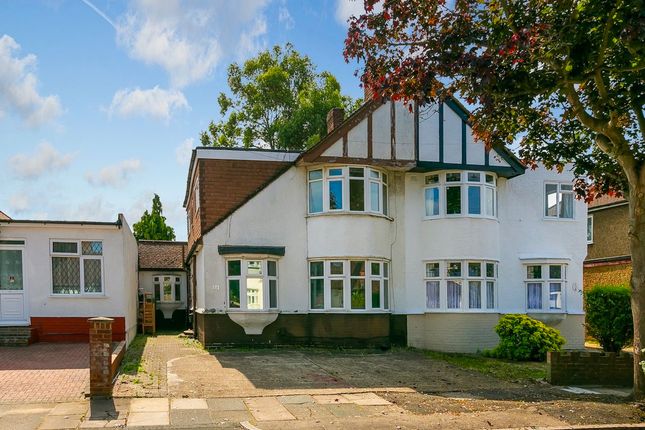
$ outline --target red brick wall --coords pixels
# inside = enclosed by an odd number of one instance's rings
[[[90,327],[88,321],[89,317],[31,317],[32,337],[32,341],[39,342],[89,342],[89,331]],[[125,340],[125,317],[109,317],[114,319],[112,326],[112,337],[113,341],[118,341]]]

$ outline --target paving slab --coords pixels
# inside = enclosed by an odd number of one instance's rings
[[[339,418],[359,417],[363,417],[371,415],[370,410],[358,405],[350,403],[345,404],[329,405],[325,405],[333,415]]]
[[[343,396],[349,401],[358,405],[369,406],[376,406],[389,405],[392,403],[373,393],[357,393],[353,394],[344,394]]]
[[[0,429],[23,430],[32,430],[37,429],[44,417],[44,413],[35,413],[33,414],[24,415],[20,414],[8,414],[0,417]]]
[[[212,411],[247,411],[247,408],[242,398],[217,398],[215,399],[208,399],[207,402],[208,408]]]
[[[130,407],[130,413],[140,413],[163,412],[168,412],[169,408],[169,402],[167,398],[136,398],[131,400]]]
[[[197,399],[181,398],[179,399],[171,399],[171,409],[176,410],[195,410],[208,409],[208,405],[206,399]]]
[[[285,405],[290,404],[302,404],[313,403],[314,401],[313,397],[309,395],[290,395],[288,396],[281,396],[277,397],[280,402]]]
[[[326,405],[324,405],[313,403],[309,403],[305,404],[284,404],[288,411],[299,420],[312,420],[329,421],[334,419],[335,417]]]
[[[46,416],[38,428],[40,430],[61,430],[74,429],[78,428],[84,415],[69,415],[65,416],[51,415]]]
[[[190,428],[197,425],[211,425],[213,422],[208,410],[202,409],[189,410],[185,409],[179,410],[171,410],[170,415],[170,423],[174,426]]]
[[[128,417],[127,422],[127,427],[152,426],[165,426],[170,425],[169,414],[166,410],[166,412],[131,412]]]
[[[351,402],[342,395],[338,394],[331,395],[316,395],[312,396],[317,403],[324,404],[338,404],[349,403]]]
[[[49,413],[49,415],[56,415],[60,416],[71,415],[84,415],[88,412],[89,408],[89,402],[70,402],[68,403],[61,403],[56,405]]]
[[[79,429],[103,428],[117,428],[126,426],[126,419],[117,419],[115,420],[90,420],[82,422]]]
[[[248,410],[240,411],[214,411],[210,410],[209,413],[214,424],[225,425],[231,423],[240,423],[240,422],[252,420],[253,418],[251,414]]]
[[[130,404],[130,399],[113,399],[93,399],[90,401],[89,410],[86,416],[86,420],[117,420],[126,418]]]
[[[274,421],[295,420],[296,418],[274,397],[258,397],[254,398],[249,398],[244,400],[254,418],[258,421]]]

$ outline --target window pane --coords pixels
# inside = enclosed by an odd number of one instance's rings
[[[370,169],[370,178],[379,179],[380,177],[380,172],[373,170]]]
[[[489,174],[486,174],[485,176],[485,180],[487,184],[494,184],[495,182],[494,176]]]
[[[468,276],[473,277],[481,277],[481,263],[477,263],[469,262],[468,265]]]
[[[449,182],[460,182],[461,180],[461,173],[447,173],[446,176],[446,181]]]
[[[370,210],[379,212],[380,210],[380,193],[381,195],[380,187],[380,183],[370,182]]]
[[[560,189],[563,191],[572,191],[573,189],[573,185],[569,184],[560,184]]]
[[[371,275],[378,276],[380,276],[380,263],[374,262],[373,262],[370,264],[371,268]]]
[[[97,259],[84,259],[83,262],[84,284],[84,291],[87,293],[102,293],[101,270],[101,260]]]
[[[388,278],[389,276],[389,264],[386,262],[384,262],[383,265],[383,276],[384,278]]]
[[[469,309],[481,309],[481,281],[469,281]]]
[[[267,262],[267,268],[268,276],[277,276],[277,264],[275,261],[269,260]]]
[[[342,209],[343,202],[342,189],[342,181],[333,181],[329,181],[329,210],[338,210]]]
[[[247,264],[247,274],[250,275],[262,275],[262,261],[261,261],[255,260],[257,261],[248,261]]]
[[[550,265],[549,268],[549,278],[552,279],[562,279],[562,266],[558,265]]]
[[[480,182],[481,180],[481,174],[476,172],[468,172],[467,177],[468,175],[468,181],[471,182]]]
[[[359,180],[350,180],[350,210],[355,211],[364,211],[364,198],[365,200],[364,188],[365,182],[361,179]]]
[[[322,170],[311,170],[313,171],[309,171],[309,180],[317,180],[322,179]]]
[[[228,266],[228,276],[240,276],[241,274],[241,261],[239,260],[229,260],[227,264]]]
[[[426,263],[426,277],[431,278],[435,278],[440,277],[440,265],[437,261],[433,263]]]
[[[163,301],[166,302],[170,302],[173,300],[172,289],[172,284],[169,277],[164,277],[163,286]]]
[[[426,185],[433,184],[437,184],[439,181],[439,176],[437,175],[430,175],[425,177],[425,183]]]
[[[372,296],[371,304],[372,308],[380,308],[381,306],[380,302],[381,286],[381,282],[378,280],[372,280],[371,283],[372,289],[372,293],[371,298]]]
[[[309,213],[315,213],[322,212],[323,208],[323,182],[321,181],[309,182]]]
[[[435,216],[439,215],[439,188],[429,188],[425,189],[425,200],[426,216]]]
[[[78,252],[78,243],[74,242],[53,242],[52,247],[53,252],[56,253],[70,253],[77,254]]]
[[[277,308],[277,281],[273,279],[272,279],[270,280],[269,281],[269,300],[270,302],[269,307],[272,308]]]
[[[562,194],[561,197],[560,212],[559,217],[562,218],[572,219],[573,217],[574,198],[573,193],[568,192]]]
[[[426,281],[426,290],[427,304],[427,308],[432,309],[438,309],[440,306],[440,281]]]
[[[351,309],[365,309],[365,279],[351,279]]]
[[[388,179],[387,174],[383,173],[382,176],[382,181],[385,185],[386,184],[388,183]]]
[[[229,294],[229,308],[240,308],[240,280],[228,280]]]
[[[330,176],[342,176],[342,169],[340,168],[332,168],[334,169],[329,169],[328,174]]]
[[[155,301],[157,301],[157,302],[161,300],[161,286],[159,283],[155,283],[154,286]]]
[[[552,217],[556,217],[558,216],[557,212],[558,194],[557,188],[558,190],[557,184],[545,184],[545,216]]]
[[[331,262],[330,265],[330,273],[333,275],[342,275],[344,272],[344,267],[343,262]]]
[[[587,242],[591,243],[593,240],[593,216],[588,216],[587,219]]]
[[[263,300],[264,296],[263,289],[263,278],[247,278],[246,281],[247,305],[247,309],[251,309],[258,310],[264,308]]]
[[[494,278],[495,276],[495,264],[493,263],[486,263],[486,276],[490,278]]]
[[[331,308],[344,308],[344,279],[332,279],[331,282]]]
[[[358,168],[352,167],[350,168],[349,169],[349,176],[352,177],[363,177],[364,175],[364,169],[362,168]]]
[[[324,279],[310,279],[311,299],[311,309],[324,309]]]
[[[54,294],[80,294],[80,259],[75,257],[52,257],[52,269],[53,291]]]
[[[530,265],[532,266],[527,266],[527,279],[540,279],[542,278],[541,271],[542,267],[539,265]]]
[[[562,299],[561,287],[562,283],[550,283],[549,288],[549,295],[550,293],[549,302],[550,309],[562,309],[561,297]]]
[[[478,186],[468,186],[468,214],[481,214],[481,188]]]
[[[324,264],[321,260],[316,262],[310,262],[310,276],[323,276],[324,274]]]
[[[495,284],[493,281],[489,281],[486,283],[487,287],[486,301],[487,303],[487,309],[494,309],[495,307]]]
[[[490,216],[495,216],[495,190],[489,187],[485,187],[485,215]]]
[[[448,265],[447,271],[447,275],[450,277],[457,277],[461,276],[461,262],[449,262]]]
[[[527,283],[527,305],[528,309],[542,309],[542,283]]]
[[[461,186],[454,186],[452,187],[446,187],[446,214],[461,214]]]
[[[350,261],[350,270],[351,276],[365,276],[365,262],[363,261]]]
[[[452,309],[457,309],[461,307],[461,282],[451,281],[447,281],[447,308]]]
[[[382,195],[383,213],[384,215],[388,215],[388,187],[384,184],[382,187]],[[384,174],[384,178],[385,180],[385,176]]]
[[[178,282],[176,282],[175,285],[174,293],[174,297],[175,301],[181,301],[181,284]]]
[[[0,290],[23,290],[22,250],[0,250]]]
[[[85,255],[102,255],[102,242],[98,241],[83,241],[82,243],[81,241],[82,254]]]
[[[389,309],[389,282],[386,278],[383,281],[383,287],[384,305],[384,309]]]

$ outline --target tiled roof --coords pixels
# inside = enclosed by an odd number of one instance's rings
[[[590,203],[588,205],[589,208],[591,208],[609,205],[624,202],[627,200],[623,197],[616,197],[607,195],[603,195],[603,196],[596,198]]]
[[[170,270],[183,270],[183,264],[186,253],[186,242],[164,241],[152,241],[142,240],[138,242],[138,258],[140,270],[155,270],[159,269]]]

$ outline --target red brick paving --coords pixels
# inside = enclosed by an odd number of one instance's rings
[[[45,402],[74,401],[82,398],[89,382],[89,349],[87,344],[38,343],[27,347],[0,347],[0,403]]]

